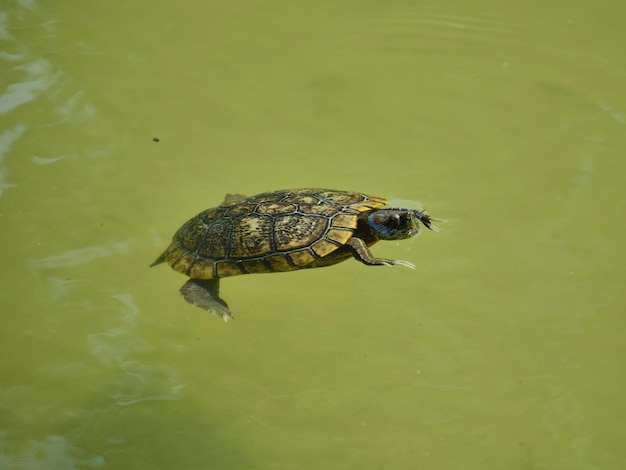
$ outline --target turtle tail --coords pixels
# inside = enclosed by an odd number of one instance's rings
[[[150,263],[150,267],[152,267],[162,263],[165,261],[167,251],[164,251],[151,265]]]

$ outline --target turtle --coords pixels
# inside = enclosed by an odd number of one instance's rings
[[[186,301],[221,317],[226,321],[234,317],[227,304],[219,295],[219,282],[221,278],[254,273],[282,272],[333,265],[353,258],[369,266],[396,265],[415,268],[413,264],[407,261],[375,257],[368,248],[380,240],[397,240],[410,238],[418,234],[420,221],[427,229],[438,230],[432,221],[438,221],[419,209],[384,208],[388,203],[387,199],[356,192],[324,189],[293,189],[268,192],[249,197],[238,194],[228,194],[220,206],[202,211],[184,224],[175,234],[169,246],[150,266],[167,262],[173,269],[191,278],[179,289]]]

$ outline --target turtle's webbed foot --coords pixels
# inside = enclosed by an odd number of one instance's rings
[[[206,280],[200,279],[190,279],[181,287],[180,291],[186,301],[191,304],[204,309],[223,318],[225,322],[234,318],[228,307],[227,303],[219,297],[219,279]]]

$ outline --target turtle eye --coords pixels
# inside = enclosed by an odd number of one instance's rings
[[[386,214],[375,214],[372,221],[376,226],[385,227],[392,230],[398,227],[400,223],[400,218],[398,214],[390,214],[384,213]]]
[[[390,213],[392,214],[388,214],[388,215],[382,223],[385,226],[391,231],[397,230],[401,225],[402,221],[401,217],[399,214],[395,213]]]
[[[390,225],[389,224],[391,218],[393,218],[386,214],[375,214],[373,218],[373,223],[377,225],[384,226]]]
[[[390,218],[390,224],[395,228],[399,227],[401,224],[401,218],[399,214],[392,214]]]
[[[402,217],[399,213],[384,210],[370,214],[369,219],[370,226],[377,235],[379,237],[386,239],[394,238],[401,228],[402,224]]]

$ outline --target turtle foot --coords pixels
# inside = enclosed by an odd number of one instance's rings
[[[408,261],[400,260],[392,260],[392,263],[389,265],[397,265],[406,267],[411,269],[415,269],[415,265],[412,263]]]
[[[235,319],[228,307],[227,303],[219,297],[219,279],[213,279],[208,280],[200,279],[190,279],[181,287],[180,291],[184,299],[189,303],[193,305],[204,309],[211,313],[218,315],[226,322],[230,319]]]

